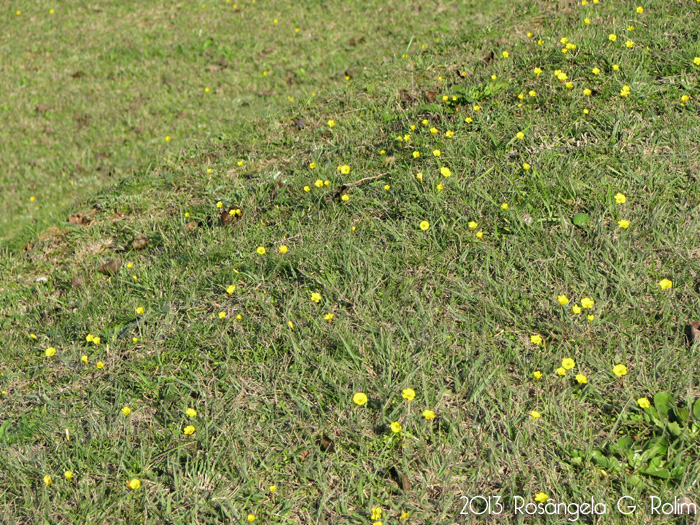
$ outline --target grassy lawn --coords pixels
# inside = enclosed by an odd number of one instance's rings
[[[606,503],[605,515],[580,515],[580,523],[696,523],[697,516],[653,514],[652,499],[699,498],[700,398],[698,351],[686,336],[687,324],[700,319],[700,176],[699,2],[684,0],[549,2],[268,1],[181,3],[119,1],[55,5],[42,1],[4,8],[0,110],[3,215],[0,219],[0,509],[20,523],[312,523],[325,524],[562,523],[574,519],[572,511],[530,516],[514,511],[518,503]],[[502,515],[477,518],[484,500],[462,507],[476,495],[504,505]],[[622,496],[635,498],[637,509],[625,516],[615,506]]]

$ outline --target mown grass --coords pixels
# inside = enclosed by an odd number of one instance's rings
[[[672,519],[649,514],[648,497],[696,495],[698,436],[690,432],[662,459],[687,465],[684,472],[667,481],[642,475],[643,485],[629,484],[633,468],[603,470],[593,457],[626,434],[644,443],[653,434],[636,399],[668,391],[681,406],[698,398],[697,349],[686,344],[682,327],[697,316],[698,133],[695,1],[637,3],[430,4],[383,2],[365,6],[339,2],[292,5],[289,12],[311,24],[309,55],[301,55],[293,32],[241,33],[254,21],[273,18],[286,4],[245,4],[239,32],[254,50],[275,38],[277,73],[285,59],[314,73],[300,92],[353,65],[346,55],[328,66],[330,50],[355,37],[355,67],[368,66],[349,81],[339,78],[314,97],[288,96],[276,72],[278,98],[244,116],[227,117],[223,100],[212,97],[178,122],[153,120],[130,175],[101,190],[77,189],[85,199],[60,212],[90,214],[91,223],[46,229],[22,252],[3,256],[0,312],[2,413],[0,499],[5,514],[23,522],[247,522],[250,513],[263,523],[373,523],[372,508],[383,508],[383,523],[469,523],[477,518],[460,515],[462,496],[501,496],[506,504],[505,523],[522,519],[509,512],[515,495],[530,501],[540,491],[561,502],[604,501],[609,508],[601,523],[649,523]],[[215,43],[227,36],[231,5],[181,6],[169,18],[187,34],[206,15]],[[259,65],[246,58],[235,74],[244,97],[260,87]],[[178,78],[177,68],[154,55],[152,65],[142,58],[123,58],[138,79],[154,66]],[[148,39],[148,30],[127,22],[132,5],[119,1],[111,5],[131,39]],[[639,510],[627,518],[613,507],[623,494],[638,498]],[[125,265],[111,278],[96,271],[106,258],[119,258]],[[173,90],[171,102],[154,100],[147,111],[193,98],[184,90]],[[56,135],[55,140],[77,156],[84,146]],[[180,59],[194,68],[211,60],[195,53]],[[565,357],[577,365],[562,378],[556,372]],[[571,312],[584,296],[595,300],[594,308]],[[370,402],[361,408],[351,401],[355,392],[366,392]],[[564,70],[575,86],[569,90],[552,73]],[[57,169],[46,196],[61,195]],[[215,133],[193,131],[202,115]],[[583,211],[591,218],[585,227],[571,223]],[[240,218],[220,219],[229,208],[242,210]],[[153,48],[171,49],[160,31]],[[142,234],[150,241],[144,250],[131,245]],[[191,139],[163,144],[163,135],[184,136]],[[525,519],[560,524],[564,516]],[[562,36],[578,46],[564,55]],[[618,363],[629,369],[621,378],[611,372]],[[401,399],[405,388],[416,390],[414,401]],[[674,281],[669,291],[657,285],[663,277]],[[572,301],[562,308],[556,298],[564,293]],[[137,491],[125,486],[132,478],[142,481]],[[17,143],[6,151],[29,155]],[[100,345],[85,341],[88,334],[100,336]]]

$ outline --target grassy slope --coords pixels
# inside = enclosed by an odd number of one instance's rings
[[[413,3],[391,2],[372,22],[413,21],[413,27],[397,23],[383,42],[393,58],[367,51],[368,68],[351,82],[308,102],[297,98],[279,117],[250,120],[242,129],[221,124],[225,139],[173,144],[133,177],[88,198],[78,212],[98,208],[91,225],[49,231],[25,255],[4,258],[0,313],[2,410],[10,422],[3,433],[1,501],[9,513],[29,521],[77,516],[82,520],[243,522],[251,511],[264,523],[369,523],[370,508],[382,506],[390,524],[405,509],[412,524],[458,522],[462,494],[530,497],[541,490],[560,501],[616,501],[621,494],[671,496],[689,492],[699,470],[694,463],[672,488],[626,486],[623,474],[602,475],[589,458],[593,448],[605,448],[619,429],[644,437],[650,429],[628,420],[639,397],[667,389],[679,400],[698,398],[697,364],[677,329],[697,312],[698,143],[696,28],[687,12],[697,12],[695,2],[651,2],[640,15],[632,3],[522,7],[496,2],[480,17],[471,17],[481,6],[436,5],[416,15]],[[461,87],[492,85],[491,74],[510,84],[495,96],[479,94],[479,113],[464,101],[455,109],[401,101],[401,88],[420,98],[426,89],[453,96]],[[592,323],[556,303],[562,292],[576,302],[585,296],[595,299]],[[95,271],[100,259],[115,255],[134,265],[109,280]],[[567,356],[590,381],[585,388],[553,372]],[[325,11],[337,23],[361,24],[346,2]],[[219,223],[216,201],[243,210],[242,218],[225,227]],[[402,492],[386,473],[394,465],[405,473],[413,486]],[[196,407],[195,436],[183,436],[186,407]],[[321,25],[330,25],[311,3],[297,9]],[[592,218],[587,228],[573,228],[570,217],[583,210]],[[324,433],[336,443],[334,453],[321,452],[315,440]],[[554,69],[565,70],[576,86],[569,91],[551,74]],[[342,184],[382,176],[347,188],[347,203],[332,198]],[[354,392],[367,392],[371,403],[360,409],[350,401]],[[582,466],[572,466],[567,453],[576,448],[586,453]],[[558,42],[565,35],[579,48],[564,56]],[[138,234],[150,237],[147,250],[129,249]],[[626,363],[630,373],[620,380],[610,373],[616,363]],[[422,31],[416,41],[405,60],[400,57],[411,34]],[[625,28],[631,24],[635,50],[625,49]],[[411,404],[400,399],[406,386],[418,391]],[[124,482],[141,478],[142,489],[129,492]],[[656,283],[667,276],[675,286],[664,293]],[[395,437],[387,426],[399,420],[405,432]],[[419,416],[426,407],[438,413],[433,423]],[[80,274],[88,284],[81,291],[69,281]],[[85,343],[87,333],[101,334],[101,345]],[[697,442],[690,441],[682,457],[697,455]],[[65,468],[76,472],[72,483],[61,479]],[[300,116],[307,120],[301,131],[289,123]],[[647,517],[638,513],[624,522],[642,524]],[[59,350],[50,360],[42,351],[51,344]],[[544,345],[532,345],[531,334],[543,334]],[[166,127],[152,130],[154,141],[162,140]],[[632,88],[628,99],[618,96],[624,83]],[[321,190],[312,185],[318,177],[331,183]],[[612,198],[619,191],[628,196],[623,206]],[[627,231],[616,227],[621,218],[632,222]],[[345,177],[336,168],[344,163],[352,167]],[[320,304],[310,301],[312,291],[323,294]],[[450,166],[450,178],[439,176],[441,166]],[[532,422],[529,411],[539,410],[543,417]],[[53,475],[54,486],[43,485],[45,474]],[[411,144],[395,138],[410,133]]]

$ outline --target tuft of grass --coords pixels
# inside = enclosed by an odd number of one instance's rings
[[[541,491],[558,503],[606,502],[606,523],[624,521],[614,504],[628,494],[640,504],[624,523],[648,523],[653,517],[647,498],[692,495],[698,479],[698,421],[690,410],[681,438],[669,420],[654,426],[636,400],[658,394],[679,413],[698,399],[696,346],[688,348],[682,328],[697,312],[698,133],[696,53],[693,42],[695,3],[676,0],[646,5],[642,14],[630,2],[458,4],[387,2],[266,3],[140,6],[121,0],[89,13],[99,22],[116,22],[115,39],[77,32],[73,43],[59,37],[84,19],[67,12],[58,27],[40,2],[26,24],[12,26],[18,39],[40,30],[58,51],[45,63],[44,82],[82,48],[94,71],[122,70],[107,83],[89,74],[56,82],[57,126],[70,124],[73,113],[106,115],[81,143],[58,133],[47,139],[63,152],[52,169],[50,154],[36,157],[43,167],[32,171],[47,193],[33,203],[66,200],[67,206],[32,210],[24,197],[13,203],[9,247],[0,261],[0,370],[2,513],[21,521],[249,522],[280,523],[374,523],[373,509],[382,508],[383,523],[452,523],[461,521],[466,496],[501,497],[505,522],[517,522],[515,498],[530,502]],[[127,128],[113,125],[136,80],[143,86],[143,104],[132,120],[145,130],[137,142],[113,148],[114,178],[65,192],[65,166],[100,151],[99,143],[122,143]],[[656,456],[656,467],[684,467],[668,479],[646,474],[632,460],[622,469],[600,467],[621,436],[646,444],[656,438],[677,444]],[[34,145],[8,141],[0,155],[31,157]],[[73,92],[77,80],[114,95],[108,100]],[[210,84],[251,103],[237,111],[232,99],[199,89]],[[26,180],[9,174],[9,195],[26,193]],[[112,276],[97,270],[110,257],[123,263]],[[222,55],[230,66],[201,75],[201,70]],[[564,377],[556,372],[568,357],[576,362]],[[263,106],[255,92],[275,89]],[[359,391],[369,399],[363,407],[352,402]],[[539,516],[555,524],[571,516]],[[417,392],[410,402],[401,396],[407,387]],[[627,366],[626,376],[612,373],[618,363]],[[577,46],[563,54],[562,37]],[[80,212],[86,224],[64,221]],[[27,136],[40,140],[33,123]],[[172,78],[164,89],[158,74]]]

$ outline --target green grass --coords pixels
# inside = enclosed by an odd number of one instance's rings
[[[424,524],[469,523],[461,496],[500,496],[506,505],[503,522],[519,522],[511,511],[513,499],[544,492],[557,502],[603,501],[608,505],[605,523],[651,523],[667,519],[649,514],[649,495],[666,500],[697,493],[698,422],[693,415],[680,437],[667,422],[699,398],[697,348],[686,344],[682,328],[697,318],[699,157],[697,2],[650,0],[638,14],[635,3],[487,3],[330,2],[231,4],[137,4],[121,0],[99,8],[79,4],[48,15],[49,4],[5,10],[16,40],[3,35],[2,49],[54,50],[30,76],[28,55],[12,54],[1,86],[12,104],[0,114],[7,139],[0,144],[7,209],[0,286],[0,507],[19,522],[246,523],[251,512],[260,523],[373,523],[372,508],[383,508],[383,522]],[[614,464],[611,446],[624,435],[644,447],[653,437],[664,439],[668,450],[655,455],[659,471],[679,467],[667,480],[642,473],[650,464]],[[640,409],[636,399],[667,391],[678,407],[665,418]],[[614,507],[623,494],[637,498],[638,511],[625,518]],[[108,257],[125,263],[112,278],[96,271]],[[89,126],[75,132],[74,114],[94,114]],[[596,303],[577,316],[570,308],[586,296]],[[72,212],[90,215],[87,226],[65,222]],[[564,378],[555,373],[565,357],[577,364]],[[205,69],[223,55],[230,66],[214,73]],[[552,72],[564,70],[575,87],[567,89]],[[591,217],[584,227],[571,223],[577,212]],[[367,393],[367,406],[353,405],[355,392]],[[242,210],[240,218],[220,220],[229,208]],[[150,244],[139,251],[131,243],[143,234]],[[611,370],[624,363],[629,373],[618,379]],[[404,388],[416,390],[414,401],[401,399]],[[578,46],[564,55],[562,36]],[[564,516],[528,519],[561,524]],[[324,434],[333,441],[333,451],[318,443]],[[663,277],[674,281],[669,291],[657,285]],[[79,177],[71,167],[78,161],[87,171]],[[136,491],[125,486],[134,477],[142,482]],[[563,308],[556,299],[562,293],[572,300]],[[589,383],[580,386],[573,375],[585,374]],[[33,113],[39,102],[56,108]],[[58,74],[85,71],[79,79]],[[94,170],[109,164],[112,176]],[[129,125],[143,130],[129,139]]]

